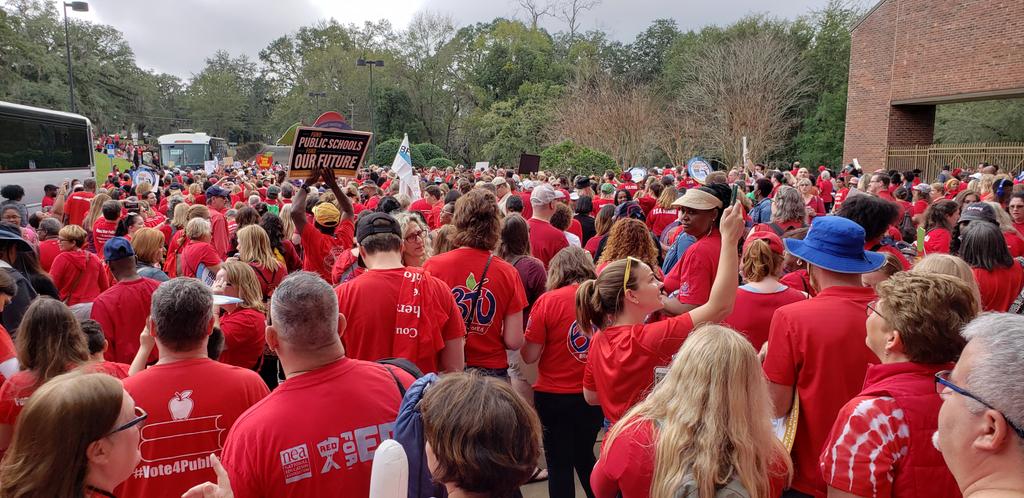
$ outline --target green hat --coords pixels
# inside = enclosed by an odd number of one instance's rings
[[[615,189],[613,185],[609,183],[604,183],[601,187],[601,192],[605,194],[609,194],[614,193]]]

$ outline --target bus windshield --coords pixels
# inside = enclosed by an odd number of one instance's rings
[[[161,146],[161,157],[165,164],[169,164],[168,161],[173,161],[176,167],[202,167],[205,161],[211,159],[209,144],[165,144]]]

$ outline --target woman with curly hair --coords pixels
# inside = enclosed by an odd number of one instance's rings
[[[627,218],[616,221],[609,233],[607,242],[599,259],[597,269],[598,275],[609,263],[628,257],[633,257],[645,263],[655,271],[658,278],[662,279],[661,269],[658,265],[658,251],[647,227],[643,222],[632,218]]]
[[[465,349],[467,370],[475,370],[485,375],[508,379],[508,361],[505,349],[517,350],[523,345],[523,310],[527,304],[526,294],[516,268],[492,254],[499,244],[501,232],[501,215],[494,193],[480,189],[474,189],[459,198],[456,202],[452,222],[456,229],[452,238],[456,249],[429,258],[423,266],[424,270],[447,283],[461,309],[468,331]]]

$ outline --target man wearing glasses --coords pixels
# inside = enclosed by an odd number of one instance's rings
[[[965,327],[963,334],[968,342],[954,370],[936,373],[936,387],[944,401],[939,413],[938,429],[933,440],[941,452],[964,497],[1024,497],[1024,317],[1015,314],[989,313],[975,319]]]

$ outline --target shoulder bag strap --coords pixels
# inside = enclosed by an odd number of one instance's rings
[[[468,315],[465,321],[465,326],[467,333],[468,333],[475,314],[478,302],[483,290],[484,284],[489,267],[493,258],[493,255],[489,255],[480,279],[474,291],[474,297],[471,303]]]
[[[85,258],[85,262],[82,270],[78,274],[72,282],[70,289],[66,297],[62,298],[62,302],[67,303],[80,282],[81,279],[86,271],[87,270],[90,258],[90,254],[86,252]]]

